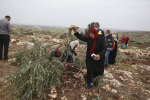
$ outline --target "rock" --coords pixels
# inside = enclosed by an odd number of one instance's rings
[[[36,37],[32,36],[26,36],[29,38],[34,39]]]
[[[124,98],[123,94],[120,98],[121,99],[123,99]]]
[[[14,60],[12,59],[8,59],[8,62],[12,62]]]
[[[114,76],[106,70],[104,70],[104,74],[107,76],[104,77],[110,78],[114,78]]]
[[[11,59],[14,61],[16,61],[16,58]]]
[[[57,93],[53,93],[55,94],[48,94],[49,97],[55,99],[57,97]]]
[[[86,100],[87,99],[84,93],[81,94],[82,100]]]
[[[150,50],[150,47],[147,47],[146,50]]]
[[[69,100],[64,96],[60,98],[62,99],[60,100]]]
[[[118,80],[115,79],[111,80],[107,80],[111,82],[109,83],[114,86],[119,87],[122,85]]]
[[[75,88],[77,84],[77,81],[76,81],[73,87]]]
[[[140,72],[142,75],[144,71],[142,70],[140,70]]]
[[[34,43],[28,42],[21,42],[21,41],[16,44],[18,45],[22,45],[27,44],[28,46],[27,45],[28,49],[29,49],[33,47],[34,45]]]
[[[51,93],[56,93],[57,92],[55,87],[52,87],[51,90],[52,91],[49,93],[53,94]]]
[[[64,95],[64,90],[62,90],[61,91]]]
[[[90,91],[88,94],[89,96],[93,96],[93,95]]]
[[[150,82],[150,80],[147,80],[147,84],[149,84]]]
[[[16,39],[11,39],[10,43],[16,43]]]
[[[117,93],[117,90],[114,89],[110,90],[114,93]]]
[[[106,90],[110,90],[111,89],[109,85],[107,83],[106,88]]]
[[[140,81],[138,81],[137,84],[142,85],[144,84]]]

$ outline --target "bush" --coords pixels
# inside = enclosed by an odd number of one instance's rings
[[[7,82],[5,84],[6,87],[9,88],[13,86],[14,87],[15,87],[14,91],[15,99],[18,100],[31,100],[33,95],[34,95],[40,98],[46,98],[46,95],[42,92],[45,90],[51,89],[51,87],[60,85],[60,79],[64,69],[63,63],[62,63],[56,58],[51,57],[47,50],[39,43],[36,43],[34,47],[35,48],[33,48],[29,50],[25,50],[19,51],[14,55],[16,59],[16,62],[19,63],[18,70],[18,71],[7,77],[6,78]],[[52,58],[51,59],[51,60],[48,59]]]
[[[34,43],[37,41],[34,39],[32,39],[31,42]]]
[[[68,34],[66,33],[61,33],[59,36],[59,38],[63,39],[67,37]]]
[[[94,28],[94,22],[92,22],[89,24],[88,25],[87,29],[85,29],[85,35],[89,35],[89,30],[92,28]]]
[[[51,39],[47,36],[48,37],[45,37],[43,38],[48,40]]]
[[[116,61],[120,63],[121,62],[124,60],[128,59],[128,57],[127,56],[123,54],[118,50],[117,53],[116,57]]]
[[[12,67],[13,66],[16,66],[18,64],[16,63],[18,62],[15,61],[11,62]]]

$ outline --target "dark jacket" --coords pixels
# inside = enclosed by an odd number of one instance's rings
[[[105,38],[103,36],[99,36],[99,37],[96,41],[96,49],[95,54],[99,54],[100,56],[100,60],[97,61],[90,57],[89,58],[89,54],[93,44],[93,40],[92,39],[88,39],[84,36],[81,36],[78,32],[74,34],[77,38],[85,42],[87,42],[88,46],[87,44],[86,60],[86,65],[87,67],[88,63],[91,65],[93,72],[99,75],[103,74],[104,70],[104,64],[106,49]]]
[[[99,35],[105,37],[104,31],[100,29],[97,30]]]
[[[110,51],[114,50],[112,49],[112,45],[114,44],[114,37],[113,39],[112,35],[109,35],[105,37],[105,41],[107,46],[107,50]]]

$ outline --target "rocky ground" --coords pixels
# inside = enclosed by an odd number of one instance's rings
[[[128,58],[119,63],[120,62],[116,62],[114,65],[110,65],[108,66],[110,67],[106,68],[105,67],[104,76],[99,77],[95,80],[97,81],[91,89],[87,89],[86,87],[86,83],[85,79],[86,75],[86,71],[85,67],[78,69],[74,66],[71,64],[66,64],[66,71],[63,73],[61,81],[61,85],[58,87],[54,87],[50,90],[47,90],[43,92],[47,94],[47,100],[97,100],[98,98],[104,100],[150,100],[150,53],[149,48],[141,49],[136,48],[138,47],[128,47],[130,48],[123,51],[119,49],[118,49],[121,53],[127,56]],[[13,58],[13,54],[19,50],[26,48],[30,48],[34,45],[34,41],[39,41],[45,46],[49,44],[50,43],[58,43],[66,41],[58,38],[54,38],[48,35],[36,34],[32,34],[34,35],[27,35],[20,37],[11,35],[11,39],[9,51],[9,57]],[[13,66],[12,63],[16,59],[11,59],[7,61],[1,60],[0,63],[0,100],[13,100],[13,94],[10,94],[12,90],[8,90],[4,92],[2,88],[4,84],[5,80],[3,78],[8,75],[16,71],[17,71],[17,66]],[[84,45],[79,45],[77,49],[76,50],[79,55],[79,58],[82,58],[83,55],[85,55]],[[37,97],[33,97],[34,100],[38,100],[38,98]],[[44,38],[47,37],[49,38]]]

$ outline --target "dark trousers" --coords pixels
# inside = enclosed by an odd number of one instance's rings
[[[9,57],[7,56],[8,54],[8,50],[9,46],[10,36],[8,35],[0,34],[0,60],[2,57],[3,45],[4,47],[4,59]]]
[[[92,76],[93,73],[93,78],[97,77],[99,75],[95,73],[93,68],[92,67],[90,63],[87,63],[87,82],[90,86],[91,82]]]

